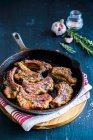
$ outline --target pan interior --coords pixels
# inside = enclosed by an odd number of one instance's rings
[[[33,50],[29,51],[26,51],[18,53],[10,57],[5,61],[4,62],[1,66],[0,69],[0,85],[2,90],[3,86],[2,84],[3,80],[3,77],[7,70],[9,70],[13,67],[15,62],[28,58],[26,59],[35,59],[42,60],[56,66],[61,66],[65,67],[70,68],[72,72],[74,77],[76,77],[78,81],[77,82],[76,86],[74,87],[74,91],[72,100],[67,103],[68,104],[76,98],[80,91],[82,86],[83,81],[82,74],[80,67],[78,63],[72,59],[68,57],[63,54],[58,53],[58,52],[46,50]],[[42,114],[46,114],[51,113],[54,111],[55,111],[65,106],[66,105],[57,108],[55,109],[38,110],[25,110],[18,106],[18,105],[15,101],[7,99],[4,95],[1,89],[1,93],[6,101],[11,105],[17,108],[18,109],[19,109],[28,113]],[[52,95],[55,96],[56,92],[53,92]]]

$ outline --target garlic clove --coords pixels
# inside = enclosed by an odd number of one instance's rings
[[[65,42],[67,43],[71,43],[73,40],[73,38],[71,37],[67,38],[64,38]]]

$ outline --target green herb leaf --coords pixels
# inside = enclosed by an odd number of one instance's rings
[[[70,46],[64,43],[60,43],[60,45],[70,53],[74,54],[75,53],[77,52]]]
[[[90,40],[85,37],[83,37],[77,33],[72,30],[67,30],[67,35],[68,35],[73,38],[74,41],[82,47],[83,50],[84,48],[85,52],[86,50],[88,54],[92,54],[93,56],[93,47],[92,49],[93,45],[93,41]]]

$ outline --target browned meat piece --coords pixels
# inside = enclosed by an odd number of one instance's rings
[[[71,101],[72,93],[73,95],[73,90],[71,86],[69,86],[66,82],[63,82],[59,83],[56,87],[58,91],[58,93],[57,97],[56,97],[52,100],[51,105],[52,108],[60,106],[66,104],[70,99]]]
[[[14,88],[12,89],[16,89],[18,92],[20,85],[16,83],[15,84],[14,78],[15,72],[16,74],[17,67],[14,67],[13,69],[7,72],[7,82]]]
[[[20,61],[22,62],[17,62],[14,64],[18,66],[22,69],[21,70],[19,69],[17,73],[16,75],[15,73],[15,78],[18,80],[26,80],[33,83],[37,82],[43,79],[43,75],[42,77],[41,73],[37,72],[35,72],[31,70],[26,66],[25,66],[24,62]]]
[[[54,86],[54,85],[53,81],[51,77],[47,77],[41,81],[37,83],[29,83],[28,81],[24,80],[22,85],[24,89],[28,92],[32,94],[36,94],[47,93],[48,91],[52,91]]]
[[[39,81],[43,79],[42,75],[40,73],[36,72],[29,70],[31,71],[27,70],[23,71],[22,70],[18,70],[17,73],[16,75],[15,73],[15,79],[20,80],[28,80],[26,81],[34,83]]]
[[[53,67],[52,72],[53,77],[59,80],[65,81],[72,85],[75,85],[77,81],[77,79],[72,77],[72,73],[70,69],[65,67]]]
[[[45,94],[33,96],[31,100],[31,108],[34,109],[45,109],[49,108],[49,104],[52,100],[52,99],[51,95],[50,95],[46,93]]]
[[[17,101],[20,106],[21,107],[25,109],[30,109],[30,105],[31,107],[30,103],[31,104],[29,99],[31,99],[31,95],[27,94],[23,89],[24,88],[20,88],[19,92],[17,96]]]
[[[40,70],[40,72],[43,72],[47,70],[51,70],[52,68],[52,66],[50,64],[43,61],[35,60],[36,59],[32,60],[25,60],[25,64],[29,67],[31,68],[35,68]]]
[[[13,69],[7,72],[6,81],[4,81],[4,87],[5,85],[4,93],[7,97],[8,98],[15,98],[17,94],[17,93],[19,90],[20,84],[19,86],[16,82],[15,84],[14,77],[14,75],[17,69],[15,66]]]
[[[52,100],[52,97],[48,94],[47,93],[42,95],[37,95],[33,96],[35,95],[30,95],[25,92],[21,87],[20,90],[20,91],[18,95],[17,96],[17,100],[20,106],[25,109],[31,109],[29,108],[36,109],[44,109],[49,108],[49,104]]]
[[[5,94],[7,98],[12,98],[12,99],[16,97],[17,93],[17,91],[13,91],[11,87],[7,86],[6,86],[4,90],[4,94]]]
[[[8,86],[6,86],[3,92],[4,92],[4,93],[7,97],[8,98],[12,98],[12,92],[10,87]]]

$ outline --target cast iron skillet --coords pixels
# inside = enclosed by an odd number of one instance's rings
[[[76,99],[80,92],[82,88],[83,82],[82,72],[80,67],[80,63],[77,61],[67,56],[62,53],[61,53],[54,51],[42,49],[30,49],[26,48],[26,47],[23,42],[19,34],[17,33],[13,33],[13,36],[19,46],[21,51],[20,52],[15,54],[11,56],[1,64],[0,69],[0,87],[2,87],[3,79],[3,77],[6,71],[12,68],[14,63],[17,61],[19,61],[26,58],[31,59],[36,59],[45,61],[53,64],[57,66],[69,67],[72,71],[73,72],[73,76],[75,76],[76,77],[78,81],[75,88],[74,89],[74,95],[72,99],[65,105],[54,109],[40,110],[31,110],[33,109],[27,110],[23,109],[15,102],[13,100],[7,99],[5,95],[4,95],[2,90],[1,89],[0,95],[7,103],[20,110],[24,112],[36,114],[48,114],[54,112],[63,108],[72,102]]]

